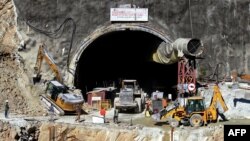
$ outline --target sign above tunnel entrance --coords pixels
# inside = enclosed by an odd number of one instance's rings
[[[110,21],[144,21],[142,22],[148,21],[148,9],[146,8],[111,8],[110,11]]]

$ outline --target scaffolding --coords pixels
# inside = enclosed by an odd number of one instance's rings
[[[188,59],[184,57],[178,61],[178,85],[177,83],[178,97],[179,97],[186,92],[187,92],[187,88],[188,90],[189,95],[194,95],[196,92],[196,64],[195,59]],[[184,86],[186,85],[187,87]]]

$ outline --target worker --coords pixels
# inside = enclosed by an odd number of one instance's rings
[[[114,123],[118,124],[116,123],[118,123],[118,119],[119,111],[118,109],[114,109],[114,118],[113,119]]]
[[[153,98],[154,96],[154,100],[157,100],[158,98],[159,91],[157,89],[154,93]]]
[[[167,107],[167,102],[168,104],[167,99],[163,98],[162,98],[162,105],[163,109],[165,107]]]
[[[76,107],[76,111],[77,115],[75,120],[76,122],[80,122],[81,108],[80,104],[77,104]]]
[[[104,107],[101,107],[100,113],[101,117],[102,115],[104,119],[104,123],[105,123],[105,119],[106,111]]]
[[[188,87],[188,83],[184,83],[183,86],[184,93],[184,97],[188,97],[189,93]]]
[[[54,109],[52,103],[49,108],[49,115],[50,117],[49,121],[54,121]]]
[[[148,98],[146,102],[146,108],[145,115],[146,117],[150,117],[151,111],[150,113],[151,100]]]
[[[6,100],[5,105],[5,118],[8,118],[9,106],[8,100]]]

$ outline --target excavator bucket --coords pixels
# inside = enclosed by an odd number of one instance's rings
[[[41,78],[41,75],[35,75],[33,78],[33,84],[35,84],[39,82],[40,82]]]
[[[223,121],[228,121],[228,120],[224,114],[223,113],[219,113],[218,111],[218,114],[221,118]]]

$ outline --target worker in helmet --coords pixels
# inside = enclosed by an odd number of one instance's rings
[[[8,118],[9,106],[8,100],[6,100],[5,103],[5,118]]]
[[[49,113],[49,117],[50,115],[49,121],[54,121],[54,108],[52,104],[51,104],[48,111]]]

